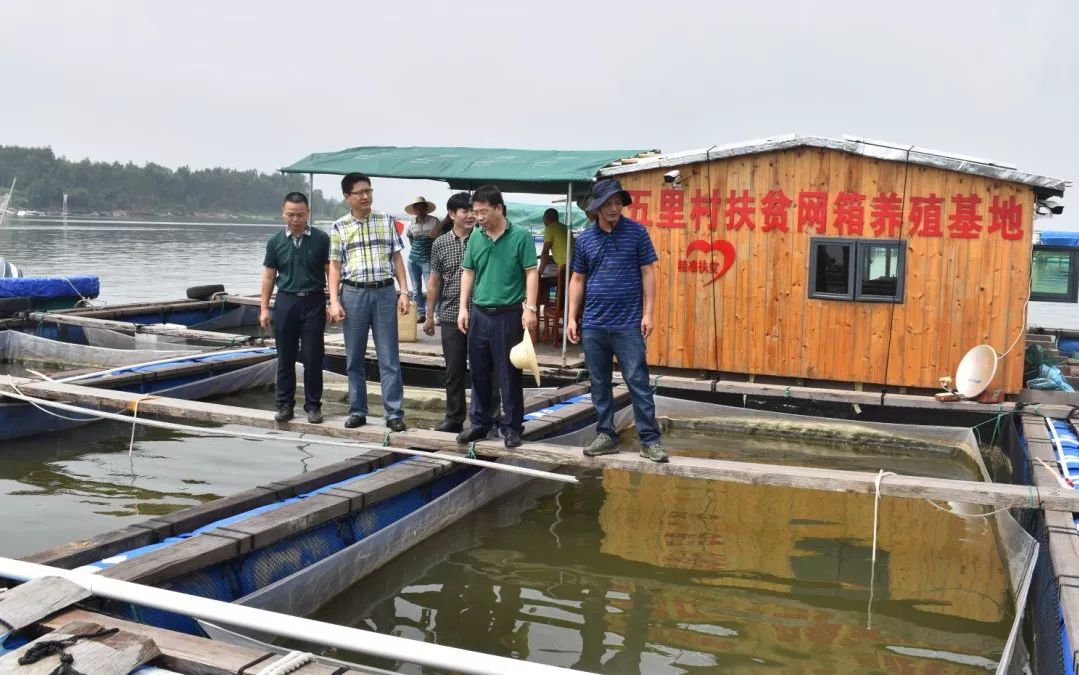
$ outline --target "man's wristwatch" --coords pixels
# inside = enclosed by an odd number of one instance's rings
[[[410,295],[410,291],[400,290],[396,292],[399,295],[406,295],[406,296]]]
[[[522,303],[523,308],[528,310],[534,313],[538,310],[536,305],[531,305],[526,303]]]

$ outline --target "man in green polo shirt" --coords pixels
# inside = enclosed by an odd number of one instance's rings
[[[302,362],[304,366],[305,409],[310,423],[322,423],[321,398],[323,390],[322,370],[326,316],[326,280],[328,272],[330,239],[328,234],[309,225],[309,209],[306,195],[293,191],[285,197],[283,208],[285,227],[270,238],[266,245],[260,307],[260,325],[268,329],[271,319],[269,305],[271,293],[276,283],[277,291],[273,314],[273,324],[278,356],[276,392],[277,421],[284,422],[293,418],[296,385],[295,364],[302,344]]]
[[[509,360],[510,349],[523,339],[523,330],[534,331],[537,323],[536,304],[538,289],[537,256],[530,231],[526,227],[510,225],[505,219],[505,204],[497,186],[482,186],[472,194],[472,209],[478,226],[470,236],[462,266],[458,328],[468,335],[468,357],[472,380],[471,428],[463,431],[457,439],[462,445],[485,439],[495,423],[497,411],[493,409],[490,378],[476,375],[493,373],[499,382],[503,411],[501,430],[506,448],[521,446],[523,429],[523,391],[520,371]]]

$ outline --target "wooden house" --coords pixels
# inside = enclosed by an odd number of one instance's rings
[[[656,331],[648,344],[649,363],[655,366],[893,387],[938,388],[941,376],[952,375],[967,350],[985,342],[1002,355],[992,387],[1013,394],[1022,388],[1023,348],[1035,211],[1046,199],[1063,194],[1066,181],[1024,173],[1004,164],[861,139],[792,136],[649,158],[603,169],[600,176],[618,178],[634,200],[624,213],[648,227],[658,253]]]

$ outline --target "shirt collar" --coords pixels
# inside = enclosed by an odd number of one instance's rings
[[[509,219],[506,219],[506,225],[503,232],[499,237],[504,236],[509,233],[513,226]],[[480,229],[478,225],[474,227],[479,228],[483,235],[493,242],[493,240],[484,227]]]
[[[311,233],[311,227],[309,223],[307,223],[303,232],[301,236],[309,236]],[[286,237],[287,235],[290,239],[293,236],[286,223],[285,228]]]

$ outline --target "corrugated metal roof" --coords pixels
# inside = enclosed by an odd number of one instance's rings
[[[675,167],[704,161],[737,157],[802,147],[820,148],[841,151],[876,159],[904,162],[972,174],[993,179],[1035,186],[1041,196],[1062,195],[1065,188],[1070,187],[1070,181],[1022,172],[1015,165],[916,147],[845,135],[842,139],[790,134],[745,142],[713,146],[696,150],[664,154],[603,168],[600,172],[600,176],[614,176],[659,168]]]

